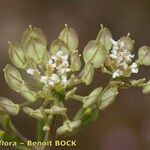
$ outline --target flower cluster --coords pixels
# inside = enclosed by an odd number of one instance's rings
[[[150,46],[142,46],[138,51],[138,56],[137,61],[132,53],[134,41],[128,35],[121,38],[117,41],[113,40],[112,35],[108,28],[102,26],[102,27],[95,40],[89,41],[83,50],[83,56],[84,64],[82,64],[81,58],[82,58],[77,49],[79,44],[79,40],[76,31],[66,25],[65,27],[60,33],[57,39],[52,42],[49,49],[47,49],[47,40],[42,30],[37,28],[30,26],[23,34],[20,42],[9,42],[9,56],[13,65],[7,64],[3,70],[4,72],[4,77],[9,87],[22,96],[26,101],[20,104],[16,104],[8,98],[0,97],[0,109],[2,113],[0,113],[0,122],[2,122],[5,129],[8,127],[7,131],[13,131],[10,133],[14,134],[14,128],[11,123],[9,115],[17,115],[21,109],[31,117],[38,120],[37,124],[38,128],[37,136],[41,140],[48,140],[48,136],[52,126],[61,116],[62,118],[58,127],[56,124],[56,131],[51,131],[57,134],[57,136],[70,135],[76,133],[93,121],[96,120],[99,115],[99,111],[102,111],[113,103],[119,93],[119,89],[125,88],[136,87],[142,88],[142,93],[150,93],[150,81],[146,81],[146,78],[133,80],[129,79],[132,73],[138,73],[140,65],[150,65]],[[90,85],[93,80],[96,69],[101,69],[103,73],[108,73],[111,77],[106,87],[99,86],[91,91],[87,96],[78,95],[77,92],[78,92],[77,88],[78,84]],[[70,118],[68,114],[68,107],[65,102],[77,101],[81,102],[81,106],[73,118]],[[30,76],[34,83],[24,80],[19,70],[20,69],[24,70]],[[36,105],[33,109],[31,104],[38,102],[41,101],[40,105]],[[17,135],[13,135],[12,140],[19,135],[17,130]],[[5,137],[0,137],[1,139]]]
[[[110,51],[110,55],[109,55],[111,60],[111,64],[115,65],[114,66],[114,68],[113,72],[114,70],[112,77],[114,78],[122,76],[124,73],[125,72],[138,73],[139,69],[138,71],[138,66],[136,62],[132,62],[134,57],[134,56],[135,55],[131,54],[131,50],[127,49],[126,44],[125,46],[125,41],[121,40],[122,41],[118,40],[120,41],[115,41],[112,39],[111,38],[112,46],[112,50]]]
[[[72,70],[69,68],[68,55],[63,55],[65,54],[61,51],[59,49],[55,56],[54,55],[50,56],[50,58],[45,64],[46,71],[45,74],[43,74],[36,68],[32,69],[34,68],[29,68],[25,71],[30,75],[34,75],[34,73],[38,73],[40,76],[40,82],[44,84],[47,88],[49,86],[54,87],[59,84],[64,85],[62,86],[66,87],[68,81],[67,76],[67,74]],[[40,66],[39,67],[40,69]]]

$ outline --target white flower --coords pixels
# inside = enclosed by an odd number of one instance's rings
[[[39,70],[37,68],[33,69],[35,68],[30,68],[26,70],[27,74],[32,75],[35,73],[36,73],[40,74]]]
[[[113,76],[111,77],[116,78],[122,75],[122,71],[118,69],[113,73]]]
[[[123,75],[124,71],[132,70],[130,71],[133,73],[138,73],[138,65],[136,63],[132,63],[132,61],[134,57],[134,55],[130,53],[132,52],[126,49],[125,48],[124,42],[118,43],[120,42],[115,41],[112,39],[111,38],[112,45],[113,45],[109,55],[110,59],[115,66],[116,70],[113,74],[113,78],[119,77],[119,76]]]
[[[45,75],[41,76],[41,77],[40,81],[46,85],[44,86],[52,86],[54,87],[55,85],[60,83],[60,84],[64,85],[64,87],[66,86],[68,81],[67,78],[67,73],[71,71],[70,67],[69,69],[68,55],[64,55],[62,51],[59,51],[55,54],[57,55],[52,55],[50,59],[48,60],[47,65],[49,65],[52,70],[50,71],[52,71],[50,75],[49,76]]]
[[[58,75],[53,73],[50,78],[50,80],[54,82],[55,83],[61,82],[60,81],[60,79]]]
[[[131,68],[131,72],[134,73],[138,73],[139,70],[138,67],[137,63],[133,62],[135,63],[132,63]]]
[[[47,84],[48,80],[48,76],[41,76],[40,79],[41,82],[45,84]]]
[[[110,41],[111,39],[112,44],[116,46],[118,43],[118,42],[111,38]]]
[[[61,79],[62,84],[66,85],[68,81],[66,76],[62,76],[62,81]]]

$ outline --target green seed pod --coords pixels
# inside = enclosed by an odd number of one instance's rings
[[[44,35],[42,30],[38,28],[33,27],[30,25],[28,29],[23,33],[22,37],[21,42],[25,49],[27,57],[33,60],[37,63],[40,63],[43,57],[46,50],[47,41],[45,35]]]
[[[122,48],[126,50],[132,51],[134,47],[134,40],[133,40],[129,37],[130,35],[129,33],[128,35],[123,37],[119,39],[118,44],[120,47],[120,48],[124,47]]]
[[[71,61],[70,59],[71,63],[70,67],[73,72],[75,71],[79,71],[81,67],[81,61],[80,57],[78,53],[78,51],[76,51],[72,53],[71,56]]]
[[[62,126],[57,129],[56,133],[59,135],[63,135],[63,134],[71,132],[75,129],[79,128],[81,124],[81,120],[77,120],[73,121],[68,120],[65,122],[64,123]]]
[[[86,63],[90,62],[91,63],[94,65],[94,68],[98,68],[102,66],[104,63],[106,59],[107,52],[104,46],[100,43],[98,43],[94,40],[93,40],[89,42],[86,46],[83,51],[83,58]]]
[[[0,97],[0,107],[2,110],[3,111],[13,116],[18,114],[19,112],[20,107],[19,106],[18,104],[14,104],[12,101],[7,98],[3,97]]]
[[[99,109],[102,110],[104,109],[114,102],[115,99],[118,94],[118,89],[116,87],[112,87],[110,88],[105,91],[104,92],[101,98],[100,99]]]
[[[142,65],[148,65],[146,66],[150,65],[150,47],[148,46],[142,46],[138,51],[138,62]]]
[[[145,94],[150,93],[150,79],[143,88],[142,92]]]
[[[35,101],[37,99],[37,95],[36,92],[32,91],[25,85],[25,84],[20,87],[20,92],[19,92],[22,97],[23,97],[27,100],[31,101]]]
[[[12,63],[18,68],[24,69],[26,67],[27,61],[24,53],[24,49],[22,45],[18,42],[9,42],[9,50],[8,54],[9,52],[9,57]]]
[[[67,108],[56,106],[58,105],[54,105],[54,107],[53,105],[51,109],[45,109],[44,112],[48,114],[64,114],[67,110]]]
[[[89,96],[84,97],[83,102],[83,104],[84,102],[83,107],[86,108],[90,106],[95,103],[98,99],[98,98],[100,95],[102,91],[102,87],[98,87],[100,88],[97,88],[89,94]]]
[[[73,97],[73,96],[77,89],[77,87],[74,88],[66,93],[65,99],[67,100]]]
[[[85,64],[85,66],[81,74],[82,74],[82,77],[81,78],[83,82],[87,85],[88,85],[92,82],[94,75],[94,69],[93,65],[88,63],[89,64]]]
[[[105,48],[108,52],[111,48],[112,46],[111,38],[112,40],[112,35],[109,29],[105,27],[104,28],[102,24],[102,27],[99,33],[98,34],[98,35],[96,39],[96,41],[101,43]]]
[[[37,119],[43,119],[45,117],[41,110],[40,109],[34,110],[32,108],[28,107],[23,107],[23,111],[31,117]]]
[[[59,40],[60,38],[63,42],[64,41],[71,51],[76,50],[79,44],[79,40],[77,34],[75,30],[67,26],[67,24],[65,24],[65,27],[61,32],[59,36]]]
[[[7,83],[10,88],[17,92],[20,92],[20,88],[24,83],[24,82],[22,78],[20,73],[14,66],[7,64],[3,70],[4,72],[4,77]]]
[[[70,55],[71,51],[70,51],[68,46],[61,40],[57,39],[58,40],[54,40],[51,44],[50,49],[51,54],[54,55],[59,51],[61,51],[66,55]]]

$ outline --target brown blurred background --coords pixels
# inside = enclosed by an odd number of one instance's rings
[[[100,28],[100,24],[103,24],[111,30],[114,36],[114,40],[130,32],[133,39],[136,39],[135,48],[135,53],[137,53],[137,48],[145,44],[150,45],[150,0],[128,0],[124,1],[118,0],[0,0],[0,68],[3,69],[6,63],[10,63],[7,52],[8,50],[8,46],[7,42],[10,40],[19,40],[22,33],[29,24],[43,29],[49,41],[49,43],[56,38],[59,32],[63,27],[65,23],[73,27],[78,33],[80,40],[79,50],[81,51],[88,41],[95,38]],[[150,95],[143,95],[139,89],[131,89],[122,91],[113,105],[106,110],[102,112],[98,120],[85,129],[85,130],[72,139],[77,139],[78,145],[75,149],[80,150],[150,150]],[[22,114],[18,117],[13,118],[14,123],[19,129],[23,133],[30,139],[34,139],[34,135],[35,127],[34,128],[35,121],[25,115]],[[7,86],[3,78],[3,72],[0,71],[0,96],[6,96],[12,99],[22,101],[22,98],[20,97]],[[99,70],[90,88],[80,87],[80,91],[85,95],[89,93],[89,91],[100,84],[105,85],[109,78],[108,76],[102,75]],[[136,77],[138,78],[143,77],[147,77],[149,80],[150,72],[150,68],[144,67]],[[70,106],[74,109],[74,104]]]

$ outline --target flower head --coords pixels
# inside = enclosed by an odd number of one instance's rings
[[[131,54],[131,50],[129,46],[126,46],[127,43],[125,38],[124,40],[121,39],[117,41],[116,41],[112,39],[111,38],[112,45],[112,49],[110,51],[108,58],[110,62],[111,68],[113,71],[112,77],[115,78],[122,76],[128,76],[132,73],[138,73],[138,66],[136,62],[133,62],[134,56],[135,55]],[[128,38],[127,36],[126,38]]]

